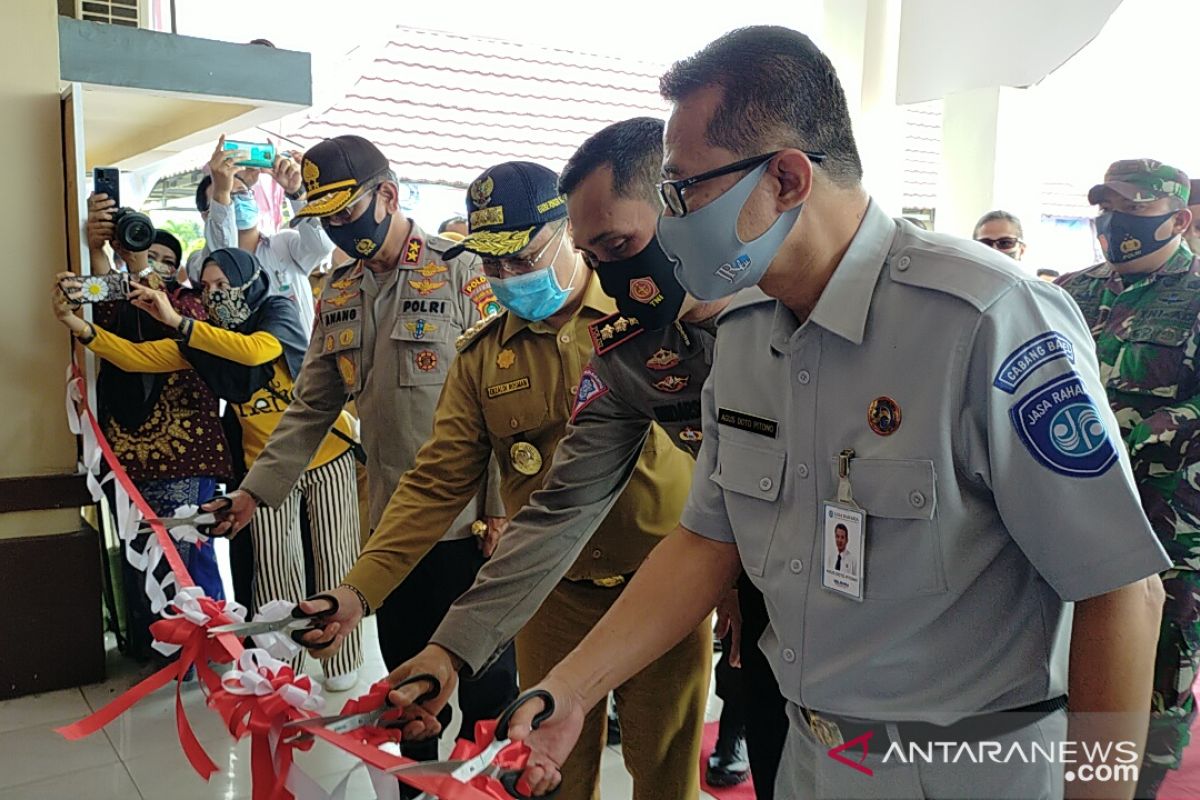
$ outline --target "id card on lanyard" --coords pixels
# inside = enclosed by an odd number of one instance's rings
[[[823,588],[859,602],[863,601],[863,588],[865,577],[865,545],[867,512],[854,502],[850,474],[854,450],[843,450],[839,455],[839,479],[836,499],[826,500],[822,505],[823,572],[822,577]]]

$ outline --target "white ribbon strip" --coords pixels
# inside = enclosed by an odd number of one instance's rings
[[[310,688],[306,690],[295,684],[287,684],[275,690],[270,681],[288,664],[273,657],[263,649],[252,648],[244,651],[238,661],[238,667],[227,671],[222,678],[222,685],[225,690],[235,695],[246,695],[267,696],[273,693],[295,708],[312,711],[320,710],[325,704],[318,684],[310,679]],[[297,678],[304,677],[301,673]]]

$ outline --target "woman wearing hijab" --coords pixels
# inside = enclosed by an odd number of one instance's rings
[[[119,462],[158,516],[171,516],[179,506],[202,504],[213,497],[218,482],[228,481],[232,476],[229,448],[219,420],[218,398],[194,371],[157,374],[127,371],[111,363],[103,363],[100,370],[96,388],[98,421]],[[167,231],[158,230],[149,250],[136,253],[117,251],[137,279],[164,289],[171,305],[181,313],[204,320],[205,316],[199,292],[180,286],[176,279],[183,251],[178,240]],[[151,648],[150,624],[156,620],[143,589],[144,577],[122,558],[128,653],[141,661],[159,656]],[[92,311],[97,324],[134,343],[168,338],[173,332],[153,317],[125,302],[98,303]],[[103,246],[113,238],[112,201],[103,195],[89,197],[88,239],[93,274],[105,274],[113,268]],[[179,543],[180,554],[196,582],[214,599],[225,597],[212,548]],[[164,578],[169,567],[163,562],[156,577]],[[143,540],[133,543],[140,550]]]
[[[61,273],[53,295],[56,315],[92,352],[123,369],[159,373],[194,370],[217,396],[234,405],[242,428],[246,466],[255,460],[290,402],[293,383],[303,361],[306,341],[295,306],[286,298],[269,295],[268,277],[252,254],[233,248],[214,251],[206,258],[201,276],[203,306],[208,322],[177,312],[164,293],[141,285],[132,289],[129,303],[175,331],[172,339],[135,343],[75,316],[70,302],[75,293],[71,273]],[[254,600],[256,608],[275,598],[302,598],[305,594],[299,513],[301,496],[309,509],[318,592],[333,588],[354,563],[359,551],[359,527],[353,454],[352,418],[343,411],[333,430],[325,437],[296,488],[278,510],[262,506],[250,522],[256,565]],[[341,692],[354,686],[362,660],[360,638],[324,662],[327,688]],[[304,651],[292,661],[297,671],[303,667]]]

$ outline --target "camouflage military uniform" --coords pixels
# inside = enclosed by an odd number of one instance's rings
[[[1143,507],[1175,567],[1161,575],[1167,595],[1155,667],[1150,728],[1144,765],[1158,767],[1158,772],[1178,768],[1196,710],[1191,688],[1200,660],[1200,370],[1196,354],[1200,346],[1200,261],[1182,244],[1160,271],[1148,275],[1122,277],[1108,262],[1058,280],[1075,298],[1096,339],[1101,376],[1129,452]]]

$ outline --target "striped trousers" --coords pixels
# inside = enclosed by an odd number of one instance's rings
[[[277,510],[261,505],[252,518],[250,527],[255,559],[253,599],[256,609],[273,599],[299,600],[305,597],[304,559],[301,538],[300,508],[302,496],[306,503],[312,538],[316,587],[318,592],[334,589],[354,564],[360,551],[360,527],[356,485],[355,462],[352,453],[347,452],[325,465],[306,471]],[[322,661],[326,677],[342,675],[362,667],[361,627],[356,627],[336,654]],[[303,669],[306,651],[302,651],[290,662],[297,672]]]

